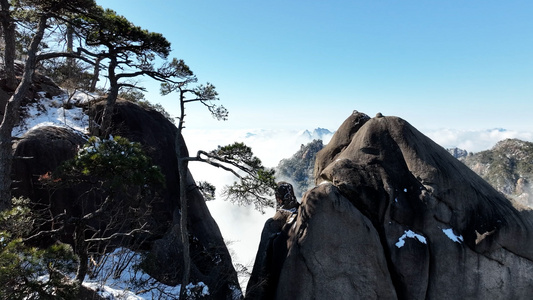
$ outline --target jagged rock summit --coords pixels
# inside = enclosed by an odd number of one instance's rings
[[[288,253],[281,269],[278,284],[274,285],[277,299],[529,299],[533,293],[533,227],[530,211],[516,209],[511,202],[448,152],[400,118],[380,115],[370,119],[366,114],[355,112],[344,122],[326,147],[318,153],[315,168],[316,187],[304,195],[295,224],[290,230],[286,246]]]

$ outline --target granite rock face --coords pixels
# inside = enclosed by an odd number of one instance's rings
[[[160,201],[152,203],[152,236],[148,237],[146,248],[150,249],[153,266],[151,275],[162,282],[170,285],[178,284],[181,278],[182,252],[183,247],[181,242],[179,226],[179,184],[176,154],[176,127],[162,115],[154,110],[146,109],[128,101],[118,101],[115,107],[112,135],[125,137],[132,141],[140,143],[152,162],[160,167],[165,177],[166,186],[159,190]],[[14,146],[13,185],[13,194],[30,198],[35,203],[52,204],[55,213],[72,210],[72,200],[87,192],[83,186],[51,192],[39,183],[39,176],[55,170],[62,161],[73,158],[79,146],[83,145],[86,141],[79,133],[69,129],[47,126],[28,131]],[[204,282],[209,288],[212,299],[234,299],[240,292],[237,275],[217,224],[210,214],[203,197],[196,188],[188,192],[189,206],[189,227],[191,243],[191,280]],[[105,104],[101,102],[91,104],[89,115],[94,119],[98,119]],[[195,185],[194,179],[189,175],[189,186]],[[69,233],[60,238],[69,243]],[[186,148],[185,143],[180,139],[180,146]]]
[[[304,195],[295,225],[291,228],[287,242],[287,253],[276,289],[275,299],[529,299],[533,291],[533,225],[530,211],[515,208],[511,202],[452,155],[400,118],[377,115],[374,119],[355,111],[341,126],[327,146],[317,154],[315,169],[316,187]]]
[[[299,216],[295,225],[292,230],[288,243],[289,252],[283,266],[277,290],[277,299],[285,299],[289,295],[296,299],[395,299],[396,295],[390,275],[387,269],[386,257],[377,231],[368,219],[349,202],[335,187],[328,183],[320,186],[307,193],[299,212]]]

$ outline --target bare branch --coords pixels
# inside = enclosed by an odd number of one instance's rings
[[[150,233],[150,231],[144,229],[147,223],[145,223],[139,228],[134,229],[126,233],[115,233],[107,237],[85,239],[85,242],[100,242],[109,241],[119,237],[131,237],[135,235],[133,234],[140,233]]]
[[[242,176],[233,169],[231,168],[216,162],[208,159],[204,159],[199,156],[195,157],[188,157],[182,158],[183,160],[188,161],[197,161],[207,163],[218,168],[220,168],[226,171],[228,171],[235,175],[236,177],[241,178]]]

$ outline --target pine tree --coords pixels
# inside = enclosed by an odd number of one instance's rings
[[[188,156],[182,134],[185,122],[185,108],[186,104],[197,102],[203,104],[216,120],[227,120],[228,112],[223,106],[217,105],[214,101],[219,101],[218,94],[214,85],[208,83],[204,85],[196,85],[197,78],[183,60],[173,59],[165,68],[168,79],[161,86],[161,94],[166,95],[176,91],[179,95],[180,113],[178,120],[178,130],[176,138],[176,153],[178,160],[180,187],[180,221],[181,237],[183,245],[183,268],[182,287],[190,283],[190,259],[189,248],[187,187],[188,163],[192,161],[203,162],[230,172],[241,180],[226,188],[224,192],[227,198],[232,199],[241,204],[254,203],[261,211],[264,206],[274,206],[273,201],[268,198],[273,195],[276,184],[274,178],[274,171],[266,169],[258,158],[254,156],[251,148],[241,143],[225,146],[209,152],[199,150],[196,156]],[[185,288],[181,289],[180,299],[185,298]],[[212,186],[208,185],[213,193]]]

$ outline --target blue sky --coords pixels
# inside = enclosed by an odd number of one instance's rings
[[[355,109],[373,116],[378,112],[402,117],[445,148],[457,146],[470,151],[486,150],[503,138],[515,137],[533,141],[533,5],[533,1],[452,0],[440,1],[413,0],[319,1],[189,0],[97,0],[101,5],[113,9],[134,23],[151,31],[162,33],[173,44],[172,56],[184,59],[202,82],[210,82],[216,85],[222,103],[231,112],[227,122],[216,122],[201,105],[187,105],[185,137],[192,153],[199,149],[207,150],[236,141],[244,141],[268,167],[275,167],[280,160],[294,154],[303,142],[291,131],[321,127],[335,130]],[[231,247],[237,252],[235,260],[249,265],[253,261],[263,223],[274,211],[262,215],[248,207],[238,207],[221,200],[207,202],[227,241],[234,241]],[[216,185],[218,190],[235,179],[230,174],[199,164],[190,164],[195,180],[206,180]],[[179,110],[174,96],[159,97],[156,85],[147,80],[143,83],[150,88],[149,100],[163,104],[171,114],[177,115]],[[493,129],[506,127],[507,131]],[[259,133],[249,137],[248,132]]]
[[[493,128],[532,131],[531,113],[533,109],[533,3],[529,1],[336,1],[268,1],[156,0],[146,1],[124,0],[100,0],[100,4],[123,15],[135,24],[152,31],[162,33],[172,44],[172,56],[184,59],[202,82],[211,82],[216,86],[223,105],[231,112],[229,121],[217,122],[199,105],[187,106],[187,127],[192,128],[226,128],[230,129],[271,128],[311,129],[322,126],[334,131],[354,109],[373,116],[378,112],[402,117],[420,129],[453,128],[467,130]],[[178,107],[171,95],[163,98],[157,96],[157,86],[146,80],[145,84],[152,89],[147,99],[163,104],[171,114],[177,114]]]

